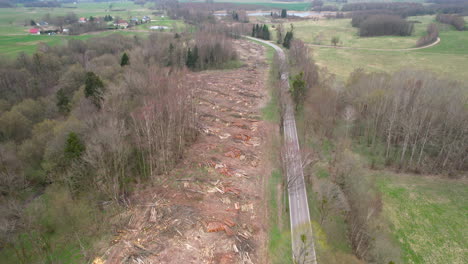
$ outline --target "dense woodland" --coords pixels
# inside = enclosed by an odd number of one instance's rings
[[[136,183],[143,181],[152,175],[168,172],[181,157],[185,147],[193,141],[197,134],[193,87],[186,84],[183,77],[189,70],[198,70],[210,68],[222,68],[224,64],[236,59],[231,40],[226,36],[206,27],[195,34],[153,34],[146,39],[116,35],[84,41],[71,39],[67,45],[54,47],[43,45],[32,56],[21,54],[14,60],[3,60],[0,67],[0,206],[2,227],[0,236],[1,246],[23,263],[48,259],[63,245],[79,243],[67,233],[71,230],[84,230],[80,237],[84,243],[92,243],[91,237],[99,234],[103,235],[109,227],[100,219],[117,207],[122,206]],[[88,247],[79,253],[88,256],[93,247]],[[88,218],[91,211],[96,218]],[[52,215],[65,215],[61,218]]]
[[[363,37],[376,36],[392,35],[401,36],[410,36],[413,32],[414,28],[413,24],[397,16],[389,15],[374,15],[370,16],[359,24],[359,35]]]
[[[363,37],[378,36],[389,35],[404,36],[408,36],[412,34],[414,28],[413,24],[400,17],[395,15],[385,14],[374,14],[371,12],[367,12],[363,13],[357,13],[353,15],[351,22],[352,26],[359,28],[359,35]]]

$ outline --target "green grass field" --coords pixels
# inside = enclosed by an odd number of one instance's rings
[[[27,54],[31,54],[35,52],[39,44],[42,43],[50,45],[55,45],[66,44],[66,41],[70,39],[78,39],[85,40],[94,37],[101,37],[116,33],[120,34],[129,35],[145,35],[150,34],[145,32],[136,32],[128,31],[116,30],[114,31],[103,31],[96,34],[87,34],[76,36],[67,36],[57,35],[53,36],[41,35],[0,35],[0,56],[13,57],[22,52]]]
[[[441,42],[436,46],[426,49],[410,51],[380,51],[339,49],[319,47],[313,47],[313,57],[322,68],[327,68],[329,72],[336,74],[339,79],[346,80],[350,73],[359,67],[367,71],[392,72],[404,69],[415,69],[432,71],[443,78],[450,78],[460,80],[468,80],[466,72],[468,68],[468,31],[456,31],[445,25],[439,25]],[[357,37],[357,29],[351,27],[349,19],[336,20],[302,21],[294,24],[295,36],[300,39],[312,44],[330,45],[331,36],[339,36],[342,46],[366,48],[400,49],[414,47],[417,39],[423,35],[428,24],[434,22],[434,16],[420,16],[418,17],[410,17],[409,20],[416,20],[422,22],[415,24],[414,36],[406,37],[398,37],[392,36],[365,38]],[[316,42],[316,37],[322,32],[323,39],[320,43]]]
[[[402,248],[404,263],[444,263],[460,264],[465,263],[468,258],[468,239],[468,205],[467,201],[468,193],[467,183],[462,181],[420,176],[388,173],[376,176],[380,191],[383,193],[383,213],[391,222],[393,231]]]
[[[148,35],[148,32],[141,32],[144,30],[149,30],[149,27],[154,25],[167,26],[172,30],[181,31],[186,29],[186,25],[181,21],[173,20],[168,18],[158,17],[151,15],[152,10],[148,9],[151,4],[144,6],[136,5],[132,2],[124,2],[98,3],[78,3],[77,5],[67,4],[63,6],[72,6],[77,8],[26,8],[22,7],[12,8],[0,8],[0,56],[14,57],[21,52],[32,54],[37,50],[38,44],[43,43],[50,45],[54,45],[65,44],[68,39],[80,39],[85,40],[94,37],[100,37],[115,33],[127,35]],[[38,22],[45,14],[49,13],[53,16],[65,14],[69,12],[75,12],[79,17],[102,16],[109,14],[115,17],[118,16],[125,19],[135,16],[141,17],[145,15],[151,16],[153,21],[149,23],[136,26],[128,30],[113,30],[75,36],[57,35],[53,36],[41,35],[30,35],[27,31],[32,27],[23,25],[32,19]],[[126,10],[124,11],[114,11],[116,10]],[[108,11],[112,8],[113,11]]]

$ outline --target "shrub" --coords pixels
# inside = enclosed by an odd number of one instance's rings
[[[426,35],[421,37],[417,42],[416,46],[419,47],[424,46],[430,44],[434,42],[438,39],[439,33],[439,31],[436,24],[432,23],[427,27],[427,33]]]
[[[122,67],[126,65],[129,65],[129,58],[127,54],[128,53],[123,53],[123,55],[122,55],[120,64]]]

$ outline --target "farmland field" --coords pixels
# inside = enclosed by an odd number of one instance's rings
[[[467,248],[467,224],[468,208],[467,204],[468,188],[467,183],[456,180],[444,179],[433,177],[424,177],[416,175],[411,175],[387,173],[376,177],[380,190],[383,194],[384,205],[383,212],[391,223],[394,234],[402,249],[404,263],[464,263],[468,257]]]
[[[327,68],[329,72],[336,74],[339,79],[345,80],[354,69],[361,68],[367,71],[390,72],[408,68],[432,71],[445,78],[452,78],[460,80],[468,79],[466,72],[468,65],[468,31],[456,31],[448,26],[439,24],[441,41],[438,45],[425,49],[409,51],[383,51],[340,49],[320,47],[313,47],[314,58],[320,66]],[[434,16],[420,16],[418,17],[410,17],[409,20],[415,20],[422,23],[415,23],[415,31],[412,36],[406,37],[387,36],[381,37],[363,38],[357,37],[357,29],[350,26],[350,19],[310,21],[304,21],[293,23],[296,37],[310,44],[330,45],[330,38],[337,35],[340,39],[340,46],[364,48],[395,49],[413,48],[418,38],[423,35],[428,24],[434,22]],[[321,39],[316,37],[322,35]]]
[[[27,8],[23,7],[11,8],[0,8],[0,56],[14,57],[17,53],[24,52],[30,55],[36,51],[38,44],[43,43],[50,45],[64,44],[69,39],[80,39],[85,40],[93,37],[104,36],[115,33],[129,35],[147,35],[150,33],[142,31],[149,30],[149,27],[155,25],[166,26],[170,28],[175,26],[177,30],[185,30],[185,24],[181,21],[172,20],[166,17],[155,17],[149,8],[151,4],[144,6],[136,5],[132,2],[127,2],[100,3],[79,3],[75,5],[67,4],[60,8]],[[110,15],[124,19],[127,19],[133,16],[140,16],[148,15],[152,17],[152,22],[140,25],[127,30],[113,30],[89,33],[76,36],[57,35],[53,36],[43,35],[30,35],[27,31],[31,28],[29,25],[30,20],[41,21],[42,17],[48,13],[54,16],[59,15],[63,15],[70,12],[76,13],[78,17],[101,16]],[[136,31],[131,30],[136,29]]]
[[[132,2],[113,2],[111,7],[109,3],[79,3],[75,5],[67,4],[60,8],[27,8],[23,7],[11,8],[0,8],[0,55],[11,57],[21,52],[30,54],[35,52],[38,44],[43,43],[51,45],[63,44],[68,39],[80,39],[84,40],[92,37],[108,35],[114,33],[135,35],[133,34],[146,34],[142,32],[118,31],[104,31],[91,34],[85,34],[78,36],[70,36],[58,35],[54,36],[40,35],[40,36],[28,34],[30,20],[40,21],[42,17],[48,13],[52,15],[63,15],[70,12],[76,13],[79,17],[100,16],[108,15],[117,16],[126,19],[131,16],[136,16],[151,15],[151,11],[143,6],[136,5]],[[170,20],[165,20],[164,23],[171,23]]]

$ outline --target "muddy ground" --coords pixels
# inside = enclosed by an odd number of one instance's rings
[[[196,142],[188,148],[182,161],[169,175],[157,176],[143,189],[135,192],[129,209],[126,213],[130,219],[126,228],[118,232],[111,247],[102,258],[108,263],[267,263],[266,254],[267,229],[265,192],[264,188],[267,178],[270,174],[269,157],[266,153],[269,135],[276,132],[271,126],[261,119],[261,108],[267,101],[267,82],[268,66],[266,62],[264,47],[246,40],[235,40],[240,59],[245,65],[237,69],[190,73],[187,79],[197,87],[197,98],[200,134]]]

